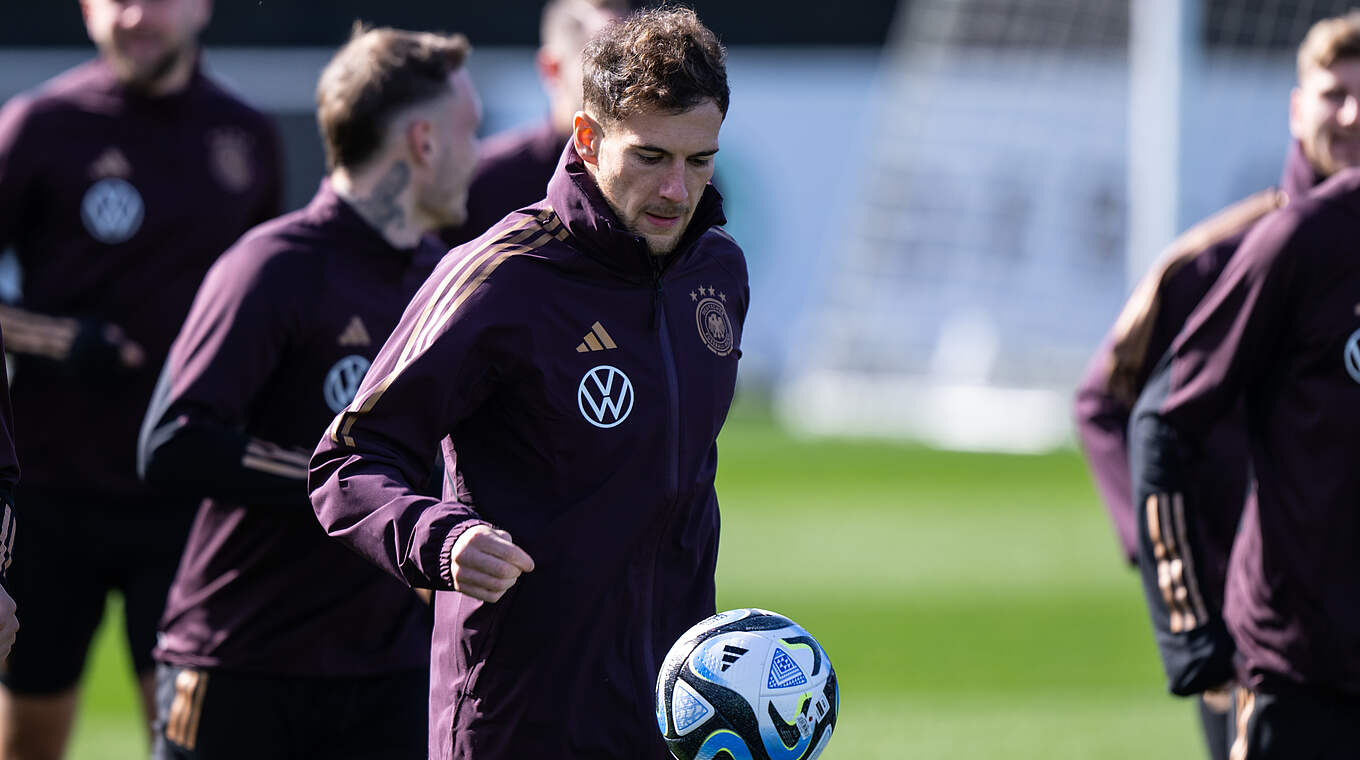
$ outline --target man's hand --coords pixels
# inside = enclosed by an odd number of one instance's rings
[[[531,557],[513,542],[509,533],[486,525],[476,525],[464,532],[452,546],[450,552],[450,562],[455,590],[485,602],[497,602],[521,575],[534,569],[534,563]]]
[[[91,320],[82,320],[70,346],[67,363],[71,372],[87,375],[92,374],[102,375],[124,373],[141,368],[146,362],[145,350],[118,326]]]
[[[3,587],[0,587],[0,661],[4,660],[8,655],[15,640],[19,625],[16,615],[16,604]]]
[[[120,327],[109,323],[103,327],[103,337],[111,346],[115,347],[119,361],[125,367],[129,369],[139,369],[145,364],[146,358],[144,349],[135,341],[128,337]]]

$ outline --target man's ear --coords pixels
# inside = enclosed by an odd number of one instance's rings
[[[438,147],[435,143],[435,136],[432,122],[427,119],[416,118],[412,120],[406,127],[404,136],[406,145],[412,161],[416,166],[428,166],[433,164],[435,153]]]
[[[558,86],[562,64],[561,60],[546,47],[540,47],[537,52],[535,58],[536,69],[541,80],[550,91],[555,91]]]
[[[578,111],[574,116],[572,134],[574,147],[584,162],[594,166],[598,166],[600,144],[603,134],[599,123],[582,111]]]

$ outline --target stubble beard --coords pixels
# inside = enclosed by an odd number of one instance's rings
[[[153,92],[176,68],[191,53],[188,46],[180,46],[167,51],[148,65],[140,66],[134,61],[126,68],[124,83],[133,90],[145,93]]]

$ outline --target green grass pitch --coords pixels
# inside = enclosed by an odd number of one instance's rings
[[[724,515],[718,581],[720,609],[756,605],[790,616],[815,634],[831,656],[841,683],[841,715],[825,760],[888,760],[1005,757],[1009,760],[1203,758],[1192,704],[1165,696],[1136,577],[1121,564],[1109,526],[1078,455],[1071,451],[1036,457],[943,453],[912,445],[848,441],[799,441],[781,432],[761,413],[738,409],[720,439],[719,495]],[[122,646],[108,634],[118,621],[111,618],[100,633],[72,752],[74,760],[121,760],[147,755]]]

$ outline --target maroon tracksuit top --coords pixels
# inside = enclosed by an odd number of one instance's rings
[[[1360,251],[1360,171],[1348,169],[1256,225],[1185,323],[1135,406],[1130,436],[1135,502],[1140,508],[1140,558],[1149,604],[1172,690],[1190,694],[1234,676],[1254,689],[1268,691],[1298,684],[1360,696],[1360,502]],[[1193,515],[1201,509],[1196,484],[1197,458],[1216,426],[1239,402],[1243,406],[1253,480],[1229,563],[1223,607],[1218,609],[1204,596],[1203,544]]]
[[[103,60],[96,60],[68,71],[35,91],[12,98],[0,112],[0,247],[13,246],[22,266],[22,314],[5,328],[16,363],[12,391],[25,484],[142,498],[151,496],[135,472],[136,437],[157,375],[201,279],[213,261],[247,229],[279,213],[281,174],[276,135],[269,120],[196,70],[186,90],[164,97],[149,97],[123,87]],[[147,352],[142,368],[131,372],[85,371],[72,366],[76,320],[118,325]]]
[[[1120,338],[1119,325],[1106,337],[1091,360],[1076,393],[1075,416],[1084,453],[1125,555],[1136,564],[1137,546],[1137,520],[1129,471],[1128,426],[1133,403],[1158,361],[1255,223],[1290,197],[1304,197],[1319,180],[1297,141],[1292,144],[1287,155],[1280,186],[1283,198],[1270,189],[1242,201],[1189,230],[1168,248],[1182,263],[1156,282],[1155,313],[1148,316],[1153,322],[1129,397],[1113,387],[1111,370],[1117,362],[1113,348]],[[1219,604],[1229,556],[1246,496],[1248,476],[1245,424],[1239,407],[1217,424],[1204,445],[1197,472],[1201,509],[1196,513],[1204,543],[1203,559],[1207,594]],[[1159,266],[1146,276],[1155,278],[1165,271]]]
[[[641,239],[622,228],[569,144],[544,201],[508,216],[484,235],[450,252],[422,288],[377,358],[353,405],[337,418],[313,457],[310,484],[315,511],[328,532],[410,583],[444,590],[437,594],[431,666],[430,755],[442,759],[602,758],[663,760],[669,756],[655,724],[653,688],[662,657],[681,632],[713,611],[718,524],[715,441],[731,402],[748,299],[747,274],[742,251],[722,229],[721,199],[709,186],[675,252],[657,261]],[[481,522],[504,528],[534,559],[537,566],[494,605],[453,592],[447,551],[464,530]],[[472,496],[437,500],[412,493],[429,468],[422,454],[441,440]]]
[[[411,589],[327,536],[318,524],[307,499],[306,476],[311,449],[334,415],[349,403],[370,362],[444,249],[430,236],[413,250],[396,250],[325,183],[308,206],[253,229],[220,258],[208,274],[170,354],[149,410],[141,450],[147,479],[162,487],[206,498],[198,510],[163,614],[156,658],[169,663],[284,676],[359,676],[425,668],[429,657],[430,611]]]

